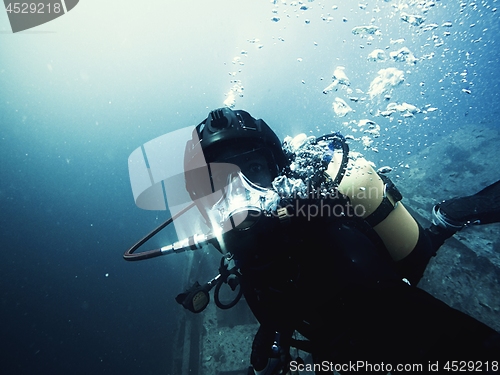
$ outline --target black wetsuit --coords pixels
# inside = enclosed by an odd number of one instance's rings
[[[252,363],[257,369],[267,362],[276,332],[280,333],[280,343],[284,348],[301,343],[293,342],[292,335],[296,329],[310,341],[300,344],[310,350],[316,362],[326,361],[342,364],[352,361],[370,361],[374,363],[421,363],[426,367],[431,360],[500,360],[500,335],[492,329],[463,313],[448,306],[422,290],[404,283],[401,276],[375,232],[366,227],[364,221],[345,221],[320,219],[312,220],[294,220],[288,225],[283,225],[275,218],[262,218],[256,227],[243,232],[230,233],[227,240],[240,248],[235,255],[242,273],[242,286],[246,300],[262,327],[254,341]]]

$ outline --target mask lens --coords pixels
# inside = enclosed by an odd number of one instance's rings
[[[215,158],[224,162],[216,162],[189,172],[191,180],[190,186],[195,188],[192,197],[205,218],[213,229],[218,228],[225,232],[232,229],[245,230],[256,222],[263,211],[272,211],[277,204],[278,195],[273,191],[267,188],[272,186],[272,182],[278,173],[272,154],[269,150],[261,148],[236,155],[232,152],[230,157]]]
[[[245,230],[252,226],[258,219],[263,212],[269,212],[275,210],[279,199],[277,193],[272,190],[266,189],[253,184],[240,172],[228,176],[228,183],[226,188],[222,190],[222,196],[220,200],[212,206],[208,212],[208,216],[211,217],[212,224],[221,227],[224,232],[232,229]]]
[[[271,151],[266,148],[261,148],[223,158],[224,162],[236,165],[240,168],[244,176],[254,184],[264,187],[271,187],[272,182],[278,174],[278,168]]]

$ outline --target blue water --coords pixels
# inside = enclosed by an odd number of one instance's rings
[[[246,109],[256,117],[263,118],[282,137],[304,132],[318,135],[336,130],[348,135],[354,126],[341,123],[369,118],[381,126],[381,136],[374,140],[378,153],[353,140],[352,146],[377,163],[399,165],[407,155],[467,123],[499,128],[500,89],[499,1],[438,1],[426,12],[410,1],[366,1],[366,8],[353,1],[324,2],[312,1],[296,5],[264,0],[167,2],[154,0],[141,2],[82,0],[71,12],[51,22],[13,35],[5,12],[0,11],[0,229],[1,344],[2,374],[165,374],[171,366],[171,338],[178,316],[185,313],[172,298],[186,286],[179,282],[187,259],[181,255],[135,263],[122,261],[122,253],[141,236],[167,218],[166,212],[146,212],[135,207],[129,183],[127,158],[133,150],[154,137],[200,122],[212,108],[221,107],[234,79],[242,81],[243,97],[237,97],[235,108]],[[404,71],[405,81],[393,89],[390,102],[408,102],[423,110],[427,104],[439,110],[406,118],[394,113],[390,118],[375,115],[389,103],[379,96],[370,101],[366,93],[379,68],[395,67]],[[356,96],[366,99],[351,103],[345,90],[323,94],[336,66],[344,66]],[[415,65],[391,61],[371,62],[365,57],[378,47],[387,53],[407,46],[419,60]],[[343,97],[355,111],[339,119],[331,108],[335,96]],[[372,23],[383,33],[370,39],[352,34],[353,27]],[[424,25],[412,26],[400,19],[400,11],[424,15]],[[434,23],[439,27],[423,32],[422,27]],[[406,39],[403,44],[390,44],[390,39]],[[238,56],[245,65],[231,63]]]

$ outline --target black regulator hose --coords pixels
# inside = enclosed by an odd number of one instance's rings
[[[142,252],[135,254],[133,253],[142,246],[146,242],[153,237],[159,232],[170,224],[176,219],[196,205],[193,203],[188,206],[167,220],[152,231],[143,238],[136,243],[123,254],[123,258],[128,261],[135,261],[153,258],[159,256],[164,255],[160,248],[152,250]]]
[[[345,174],[348,164],[349,148],[347,144],[344,136],[339,133],[330,133],[332,134],[325,135],[317,138],[316,143],[327,140],[331,140],[339,142],[342,149],[343,154],[341,164],[338,172],[333,182],[334,186],[337,187],[339,186]]]
[[[239,289],[237,294],[234,300],[227,304],[223,304],[220,300],[219,296],[220,290],[221,287],[224,282],[221,278],[216,285],[215,287],[214,294],[214,299],[216,306],[220,308],[221,309],[229,309],[233,307],[238,303],[241,298],[243,293],[243,289],[242,289],[240,284],[238,287]]]
[[[238,303],[242,296],[243,290],[239,281],[240,276],[239,272],[232,269],[228,269],[228,264],[224,261],[228,259],[224,256],[223,256],[220,263],[219,272],[220,277],[217,282],[214,292],[214,299],[216,306],[222,309],[229,309],[233,307]],[[220,289],[223,283],[227,283],[234,293],[235,288],[238,287],[239,289],[237,294],[235,298],[231,302],[227,304],[223,304],[220,300]],[[229,279],[232,275],[233,279]]]

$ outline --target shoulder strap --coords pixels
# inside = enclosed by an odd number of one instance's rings
[[[390,178],[382,174],[378,173],[379,177],[381,178],[384,183],[384,195],[381,203],[374,212],[364,219],[372,227],[374,227],[380,223],[385,220],[395,207],[387,197],[387,193],[389,193],[395,202],[396,204],[402,199],[402,195]]]

